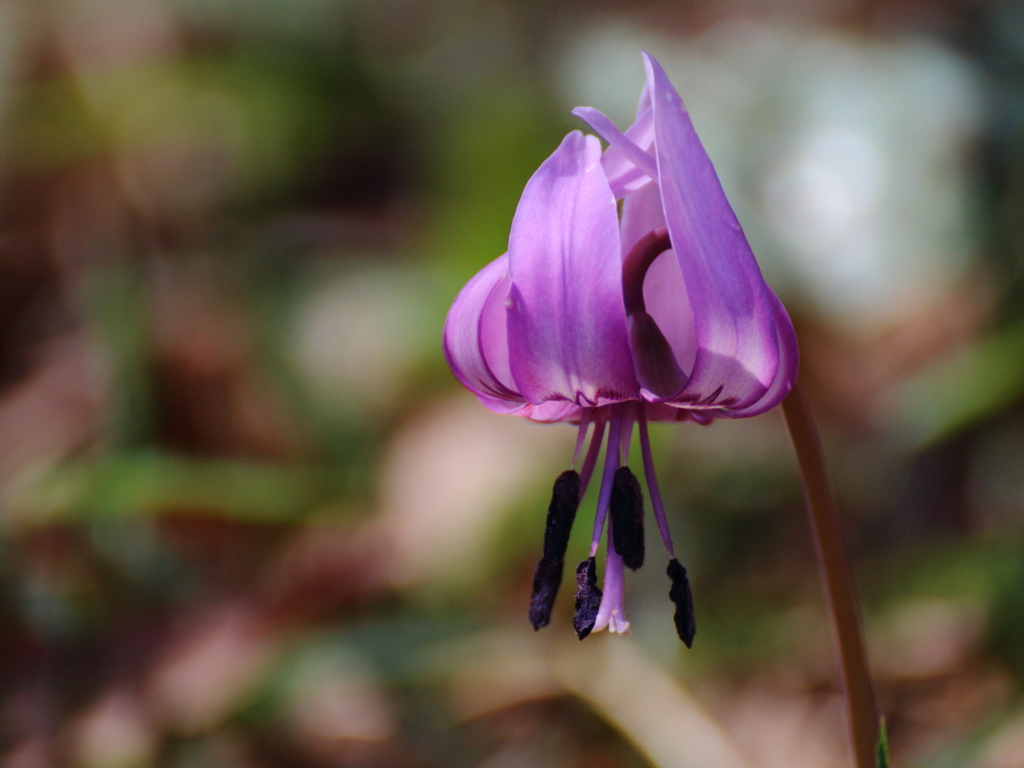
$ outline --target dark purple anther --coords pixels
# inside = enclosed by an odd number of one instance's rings
[[[568,470],[560,475],[555,482],[548,510],[544,538],[544,558],[549,560],[560,559],[565,555],[573,523],[580,500],[581,480],[580,475],[574,470]]]
[[[537,564],[535,570],[529,615],[530,622],[536,631],[545,626],[549,623],[554,602],[562,580],[564,560],[560,558],[550,560],[543,557]]]
[[[549,623],[551,613],[562,579],[563,561],[581,494],[581,478],[574,469],[561,473],[555,482],[547,516],[543,554],[535,569],[529,616],[532,625],[536,631]]]
[[[573,620],[573,626],[580,640],[586,638],[594,628],[602,596],[601,590],[597,587],[596,562],[593,556],[579,564],[576,571],[577,589],[575,599],[575,612]]]
[[[628,467],[620,467],[616,472],[610,498],[610,513],[612,521],[613,539],[616,552],[620,555],[625,566],[635,571],[643,565],[645,553],[643,518],[643,496],[638,480]]]
[[[688,648],[691,648],[696,630],[692,595],[685,568],[681,565],[677,559],[673,558],[669,562],[667,573],[672,582],[669,594],[670,598],[675,604],[676,608],[674,620],[678,635]]]

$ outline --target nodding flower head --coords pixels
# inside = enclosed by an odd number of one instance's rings
[[[547,624],[563,574],[563,560],[576,510],[590,481],[606,434],[607,444],[589,557],[578,566],[574,627],[581,639],[594,630],[629,631],[622,604],[624,567],[636,570],[645,560],[643,493],[627,462],[634,425],[638,425],[643,470],[657,525],[670,559],[668,568],[678,636],[689,646],[694,634],[692,599],[685,569],[676,559],[654,471],[647,428],[648,421],[695,421],[705,425],[717,418],[740,418],[764,413],[780,402],[795,381],[798,360],[795,334],[785,309],[766,283],[681,100],[656,60],[644,53],[647,77],[634,124],[622,132],[601,112],[584,106],[573,111],[609,143],[603,152],[598,138],[573,131],[538,169],[526,185],[512,223],[508,251],[483,269],[464,286],[450,309],[444,329],[444,351],[454,375],[489,409],[542,422],[568,422],[580,425],[573,465],[556,480],[547,519],[543,555],[536,569],[529,619],[536,629]],[[608,543],[602,590],[597,584],[596,553],[606,528]]]

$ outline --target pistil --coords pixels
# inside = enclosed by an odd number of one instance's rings
[[[630,626],[624,615],[624,580],[623,559],[616,550],[615,541],[615,520],[610,520],[608,527],[608,536],[604,580],[604,591],[596,617],[593,629],[598,631],[607,628],[613,633],[629,634]]]

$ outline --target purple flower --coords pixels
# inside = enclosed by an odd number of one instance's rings
[[[536,629],[547,624],[562,577],[563,561],[575,512],[591,478],[606,431],[607,446],[589,559],[578,566],[575,627],[581,639],[595,629],[628,632],[622,608],[623,566],[636,570],[644,561],[643,500],[639,483],[626,464],[634,426],[638,424],[642,461],[657,524],[668,553],[677,631],[688,646],[694,634],[692,602],[685,570],[676,560],[654,470],[647,430],[648,421],[710,421],[759,415],[779,403],[795,381],[798,360],[795,334],[785,309],[766,283],[681,100],[656,60],[644,53],[647,79],[634,124],[623,133],[599,111],[584,107],[573,110],[610,144],[603,153],[598,138],[573,131],[527,182],[512,223],[508,252],[481,270],[464,287],[450,309],[444,331],[444,352],[454,375],[490,409],[543,422],[566,421],[580,425],[573,467],[557,479],[549,511],[542,558],[536,568],[530,618]],[[602,591],[597,585],[595,556],[605,527],[609,538]],[[622,200],[621,222],[616,201]]]

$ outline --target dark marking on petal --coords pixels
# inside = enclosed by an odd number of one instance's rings
[[[612,521],[612,537],[615,550],[622,558],[625,565],[635,571],[643,565],[645,555],[643,497],[639,482],[629,468],[624,466],[619,468],[615,474],[610,499],[610,513]]]
[[[569,470],[559,475],[554,484],[552,496],[547,515],[544,542],[543,557],[547,560],[561,560],[565,555],[572,527],[580,500],[581,478],[575,470]]]
[[[549,623],[554,602],[562,580],[564,562],[562,558],[552,559],[544,557],[537,564],[534,576],[529,616],[530,621],[535,631],[545,626]]]
[[[674,557],[669,563],[667,573],[672,582],[669,594],[670,599],[674,602],[676,607],[674,620],[678,635],[688,648],[692,647],[696,629],[695,625],[694,608],[691,590],[686,570]]]
[[[575,599],[575,612],[573,620],[573,625],[579,639],[582,640],[590,634],[595,624],[603,592],[597,586],[596,562],[594,557],[590,557],[579,564],[576,570],[577,589]]]
[[[703,406],[711,405],[715,403],[719,395],[722,393],[724,386],[720,385],[714,392],[705,399],[697,402],[696,404]]]

